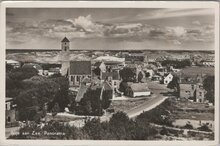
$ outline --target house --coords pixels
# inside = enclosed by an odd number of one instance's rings
[[[91,72],[92,74],[91,67],[91,61],[71,61],[70,63],[69,72],[68,70],[69,74],[68,72],[69,78],[69,82],[70,86],[80,86],[81,83],[84,78],[91,78]]]
[[[195,102],[204,103],[206,101],[205,98],[206,90],[204,89],[202,84],[200,83],[198,83],[196,87],[196,95],[194,100]]]
[[[173,76],[170,72],[169,74],[165,74],[163,81],[163,84],[167,85],[172,81],[173,77]]]
[[[60,68],[58,67],[54,68],[49,68],[48,72],[47,73],[48,77],[49,76],[56,74],[59,74],[60,72]]]
[[[38,71],[38,75],[43,75],[44,73],[43,69],[39,64],[33,63],[26,63],[21,67],[24,68],[33,68],[37,70]]]
[[[120,58],[113,56],[109,56],[109,55],[107,56],[101,56],[97,57],[94,61],[99,62],[104,62],[105,66],[106,66],[106,70],[107,72],[111,72],[113,68],[114,69],[122,69],[125,65],[125,58]]]
[[[100,99],[101,100],[105,99],[107,96],[108,93],[108,98],[110,97],[112,99],[113,90],[111,86],[108,82],[104,81],[104,82],[97,84],[92,84],[88,86],[89,85],[81,84],[81,85],[75,100],[78,103],[83,99],[85,94],[88,90],[88,89],[93,90],[94,90],[101,89],[99,90],[100,92],[98,95]]]
[[[157,70],[157,74],[161,75],[159,76],[164,76],[167,72],[167,68],[165,67],[159,67]]]
[[[5,105],[5,109],[6,113],[5,118],[6,124],[10,124],[14,122],[16,122],[16,110],[15,109],[16,105],[14,104],[13,103],[13,98],[10,98],[6,97]]]
[[[192,99],[195,102],[204,102],[206,101],[205,98],[206,91],[205,90],[203,87],[203,83],[202,85],[203,79],[201,75],[196,75],[198,76],[188,77],[182,77],[180,80],[180,98]]]
[[[160,82],[162,79],[162,77],[158,75],[153,75],[151,79],[152,81],[156,82]]]
[[[205,60],[201,61],[204,66],[209,66],[214,67],[215,65],[215,61],[211,60]]]
[[[125,96],[134,97],[140,97],[147,96],[151,95],[151,92],[148,87],[147,83],[132,83],[128,82],[128,86],[125,90],[124,94]]]
[[[13,60],[6,60],[6,64],[10,65],[14,68],[19,68],[21,65],[19,61]]]
[[[94,76],[101,76],[102,71],[103,72],[106,72],[106,66],[104,62],[103,61],[101,62],[97,62],[94,64],[93,75]]]
[[[101,75],[101,80],[102,84],[104,82],[108,82],[111,87],[113,90],[113,95],[112,99],[113,98],[115,97],[115,93],[118,92],[119,87],[120,83],[120,78],[119,71],[114,71],[112,72],[102,72]]]

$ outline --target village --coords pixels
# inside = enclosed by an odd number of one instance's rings
[[[154,127],[158,133],[150,137],[153,139],[163,139],[167,140],[174,139],[178,140],[189,139],[203,139],[212,140],[214,136],[214,70],[215,64],[214,53],[204,52],[187,53],[181,52],[170,56],[168,52],[164,54],[156,56],[152,54],[146,55],[146,52],[141,50],[118,51],[72,51],[69,39],[65,36],[61,41],[61,49],[51,60],[51,62],[33,60],[25,61],[21,59],[21,55],[16,58],[6,56],[6,86],[5,111],[6,137],[15,136],[22,135],[20,128],[24,130],[26,126],[33,122],[41,127],[43,127],[52,121],[57,121],[61,123],[67,123],[78,128],[83,128],[87,125],[86,121],[98,118],[101,122],[111,122],[114,116],[121,112],[130,119],[138,121],[143,119],[150,124],[150,128]],[[50,54],[40,52],[42,58],[47,58]],[[157,116],[158,120],[154,120],[154,116]],[[34,139],[34,135],[28,135]],[[153,54],[160,54],[159,51]],[[74,53],[74,57],[70,56]]]

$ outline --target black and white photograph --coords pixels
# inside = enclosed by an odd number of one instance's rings
[[[86,2],[77,6],[76,5],[65,7],[58,5],[51,7],[31,5],[27,7],[5,6],[5,30],[4,55],[4,63],[0,68],[4,68],[5,87],[1,102],[5,105],[2,119],[5,129],[4,137],[6,141],[15,140],[61,140],[124,141],[183,141],[212,142],[218,139],[218,105],[219,99],[218,86],[219,64],[217,32],[219,12],[217,2],[197,5],[188,3],[189,7],[172,2],[162,5],[150,7],[147,2],[138,2],[141,6],[128,7],[134,3],[128,3],[119,7],[115,1],[113,6],[100,2],[101,6],[86,6]]]

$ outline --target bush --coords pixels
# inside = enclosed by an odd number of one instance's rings
[[[211,132],[212,130],[207,126],[209,125],[206,124],[202,125],[202,126],[197,129],[201,131]]]

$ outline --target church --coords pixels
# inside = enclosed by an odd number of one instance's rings
[[[91,61],[73,61],[69,59],[70,46],[70,42],[68,38],[67,37],[63,37],[65,38],[61,41],[61,53],[60,53],[63,57],[61,70],[61,74],[65,76],[68,76],[69,81],[69,85],[72,86],[80,86],[81,83],[83,79],[87,78],[91,78],[92,71],[91,66]]]

